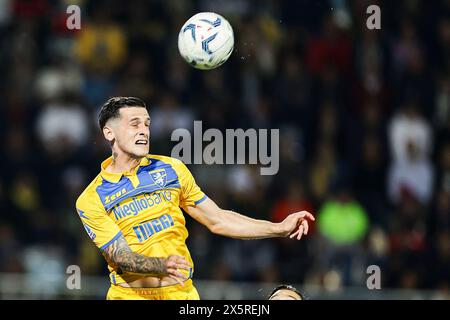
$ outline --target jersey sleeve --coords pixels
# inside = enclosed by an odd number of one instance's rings
[[[178,171],[181,188],[180,206],[183,208],[190,206],[194,206],[199,204],[204,201],[207,197],[196,183],[195,179],[189,170],[183,162],[177,159],[178,167]]]
[[[83,195],[76,201],[76,210],[87,233],[96,246],[103,250],[106,248],[123,234],[120,229],[115,223],[107,214],[106,210],[103,207],[99,199],[96,198],[96,194],[92,195]]]

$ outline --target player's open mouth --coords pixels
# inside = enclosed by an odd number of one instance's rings
[[[148,144],[148,140],[138,140],[134,143],[137,145],[146,145]]]

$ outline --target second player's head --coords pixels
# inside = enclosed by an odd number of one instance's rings
[[[269,296],[268,300],[304,300],[304,298],[302,294],[294,287],[290,285],[280,285],[273,290]]]
[[[106,139],[110,142],[111,146],[115,152],[122,153],[132,158],[141,158],[145,156],[149,153],[150,135],[150,117],[145,102],[138,98],[134,97],[112,97],[101,108],[98,119],[99,125]]]

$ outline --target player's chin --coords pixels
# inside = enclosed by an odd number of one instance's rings
[[[149,146],[147,145],[134,145],[132,149],[132,154],[136,157],[142,157],[146,156],[149,152]]]

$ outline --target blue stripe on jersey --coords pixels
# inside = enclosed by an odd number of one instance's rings
[[[123,235],[122,232],[123,231],[119,231],[112,239],[102,246],[99,248],[102,250],[106,249],[109,246],[121,236]]]
[[[195,205],[197,205],[201,203],[202,202],[207,199],[207,197],[205,194],[202,198],[194,202]]]

